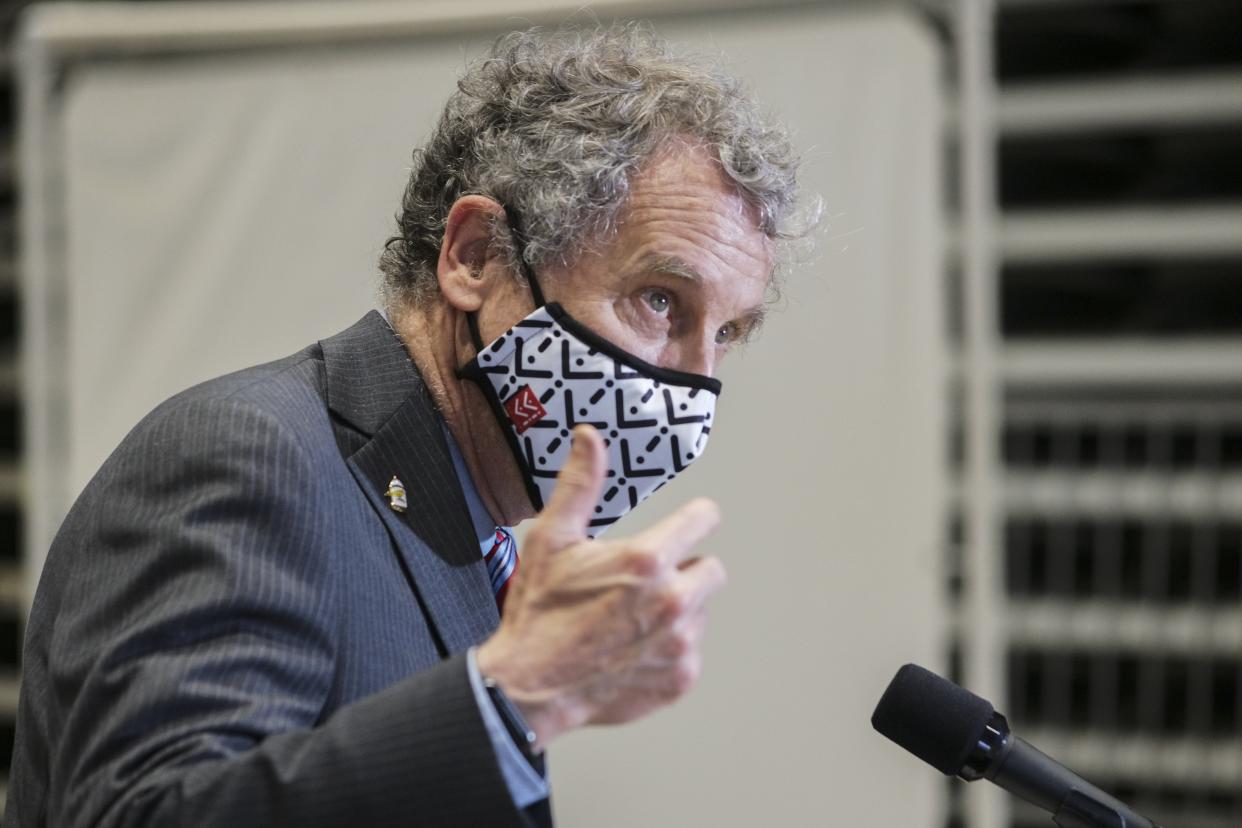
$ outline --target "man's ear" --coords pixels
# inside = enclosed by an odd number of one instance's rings
[[[437,277],[441,293],[448,304],[462,312],[474,312],[480,308],[484,299],[495,286],[491,268],[487,268],[488,262],[497,256],[492,244],[492,229],[494,222],[503,215],[503,208],[495,200],[479,195],[468,195],[458,199],[451,207],[447,218],[437,268]]]

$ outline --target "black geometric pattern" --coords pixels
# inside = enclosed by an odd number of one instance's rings
[[[591,523],[591,536],[598,535],[697,458],[706,446],[717,396],[709,390],[678,385],[648,377],[583,342],[554,320],[542,307],[480,353],[479,366],[502,404],[524,387],[529,387],[548,413],[516,437],[520,463],[546,503],[555,485],[555,477],[570,455],[570,434],[575,424],[590,423],[602,433],[609,456],[606,486]]]

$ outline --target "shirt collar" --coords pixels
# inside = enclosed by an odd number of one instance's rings
[[[451,458],[464,495],[472,523],[482,551],[486,554],[493,546],[498,525],[484,504],[474,484],[460,450],[449,429],[442,423],[443,429]]]

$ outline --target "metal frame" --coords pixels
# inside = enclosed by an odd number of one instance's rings
[[[25,20],[23,39],[41,42],[57,59],[116,53],[132,54],[222,50],[253,47],[298,46],[393,40],[517,24],[555,25],[613,17],[653,18],[707,11],[717,12],[857,4],[875,8],[876,0],[641,0],[447,0],[354,0],[346,4],[319,0],[297,3],[296,14],[290,13],[291,3],[274,0],[248,2],[180,2],[55,2],[32,7]],[[890,5],[933,5],[929,0],[919,3],[879,0]]]
[[[996,309],[997,270],[994,142],[996,89],[992,67],[993,0],[958,0],[955,10],[957,88],[961,178],[961,210],[960,261],[962,266],[965,331],[963,341],[966,441],[964,580],[959,624],[964,655],[964,679],[978,695],[1000,702],[1004,688],[1002,672],[1005,637],[997,621],[1003,617],[1003,590],[997,552],[999,506],[995,494],[1000,477],[995,435],[999,433],[1000,389],[996,359],[1000,338]],[[1008,824],[1008,803],[997,788],[975,784],[968,789],[966,811],[971,826],[999,826]]]

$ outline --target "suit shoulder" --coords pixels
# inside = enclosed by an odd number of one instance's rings
[[[152,412],[156,413],[165,408],[176,409],[215,402],[220,403],[231,401],[241,406],[250,405],[276,413],[290,407],[299,408],[325,399],[322,348],[316,343],[291,356],[243,369],[208,380],[176,394]]]
[[[322,355],[318,345],[313,345],[294,355],[211,379],[177,394],[157,406],[132,429],[101,468],[100,474],[118,470],[117,464],[146,466],[157,458],[207,454],[222,451],[235,451],[244,444],[255,450],[278,444],[294,445],[301,453],[312,455],[334,444],[326,409]]]

